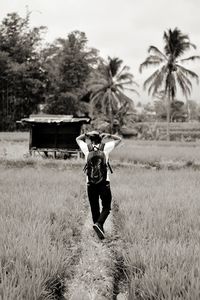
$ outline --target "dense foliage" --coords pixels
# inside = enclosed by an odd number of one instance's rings
[[[1,70],[0,77],[1,77],[0,84],[0,130],[9,130],[15,128],[15,121],[33,112],[36,108],[38,103],[43,101],[46,84],[46,77],[45,72],[42,66],[42,61],[38,49],[41,39],[41,35],[45,28],[41,27],[30,29],[29,26],[29,14],[27,14],[26,18],[21,18],[17,13],[8,14],[0,26],[0,66]]]
[[[64,114],[83,115],[88,114],[89,109],[87,104],[80,101],[87,91],[85,85],[89,75],[93,69],[98,63],[98,54],[97,50],[88,48],[86,35],[83,32],[75,31],[68,34],[66,39],[58,39],[52,44],[42,48],[42,35],[46,28],[40,27],[30,28],[30,13],[27,13],[25,18],[20,17],[17,13],[12,13],[7,15],[0,26],[0,65],[1,71],[0,75],[1,79],[0,84],[0,130],[12,130],[16,128],[16,121],[38,111],[39,104],[44,104],[44,111],[48,113]]]
[[[90,74],[98,63],[98,53],[96,49],[87,48],[87,39],[85,33],[77,31],[69,33],[66,39],[57,39],[53,45],[51,45],[43,51],[44,63],[48,76],[48,83],[46,97],[46,112],[53,113],[80,115],[85,115],[89,111],[88,105],[80,101],[87,92],[85,86]]]

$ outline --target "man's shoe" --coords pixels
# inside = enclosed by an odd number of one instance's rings
[[[104,233],[103,228],[99,223],[95,223],[93,226],[94,229],[100,239],[104,239],[105,237]]]

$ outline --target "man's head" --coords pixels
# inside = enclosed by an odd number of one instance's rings
[[[90,139],[92,143],[96,144],[100,144],[102,139],[99,132],[97,131],[93,131],[89,133]]]

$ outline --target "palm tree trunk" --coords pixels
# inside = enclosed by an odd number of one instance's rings
[[[112,98],[111,91],[109,91],[108,95],[109,109],[109,114],[110,128],[110,134],[114,133],[113,132],[113,116],[112,105],[111,101],[112,103]]]
[[[170,141],[170,91],[168,92],[167,103],[167,141]]]
[[[186,100],[187,114],[187,120],[189,123],[191,116],[191,114],[189,104],[188,98],[186,95]]]

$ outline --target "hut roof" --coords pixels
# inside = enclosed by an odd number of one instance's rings
[[[57,115],[43,114],[40,114],[36,115],[30,115],[29,118],[20,119],[22,120],[18,122],[21,123],[27,123],[31,124],[40,123],[58,123],[56,124],[63,123],[90,123],[90,118],[86,117],[73,117],[73,115]]]

